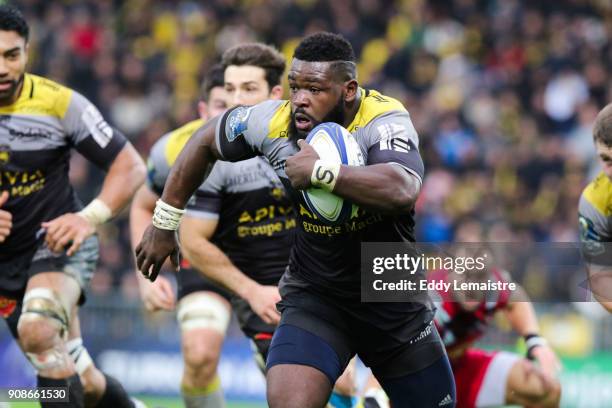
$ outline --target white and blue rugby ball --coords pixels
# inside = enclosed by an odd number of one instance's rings
[[[327,122],[318,125],[307,135],[306,142],[313,147],[321,159],[330,162],[353,166],[364,166],[365,162],[359,146],[353,135],[346,129],[337,123]],[[357,206],[338,196],[319,188],[311,188],[301,192],[311,212],[315,214],[317,218],[329,224],[338,224],[348,220],[353,212],[357,210]]]

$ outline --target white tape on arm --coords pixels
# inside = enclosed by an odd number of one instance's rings
[[[86,206],[77,214],[84,218],[88,221],[94,226],[100,225],[104,223],[111,218],[112,214],[112,210],[100,199],[95,199]]]
[[[186,210],[176,208],[164,202],[160,199],[157,199],[156,205],[153,216],[152,223],[156,228],[160,229],[176,231],[179,227],[181,219]]]
[[[341,164],[339,163],[328,162],[321,160],[316,160],[311,176],[311,182],[312,186],[321,188],[329,192],[332,192],[334,188],[337,181],[340,170]]]

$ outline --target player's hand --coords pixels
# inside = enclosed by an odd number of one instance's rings
[[[276,308],[276,304],[281,300],[281,297],[277,287],[275,286],[257,285],[253,290],[249,292],[248,298],[245,298],[255,313],[266,323],[276,325],[280,322],[280,314]]]
[[[561,369],[561,364],[557,357],[555,353],[549,346],[545,345],[541,345],[536,347],[532,349],[531,354],[533,357],[539,364],[542,370],[549,375],[556,378],[558,373]]]
[[[176,231],[159,229],[150,224],[145,231],[142,240],[135,250],[136,262],[138,268],[144,277],[154,282],[166,258],[170,256],[171,261],[177,271],[179,270],[180,255],[178,240],[176,236]]]
[[[67,256],[72,256],[79,248],[84,241],[96,232],[95,227],[86,219],[76,213],[67,213],[47,222],[43,222],[42,226],[46,231],[45,241],[49,249],[55,252],[62,252],[68,244],[72,243],[67,251]]]
[[[139,286],[141,298],[147,311],[152,312],[163,310],[171,311],[175,309],[176,303],[176,298],[173,287],[169,280],[163,276],[161,276],[154,282],[141,281]]]
[[[12,226],[12,215],[9,211],[0,210],[0,243],[4,242],[11,232]],[[6,203],[9,197],[8,191],[3,191],[0,195],[0,208]]]
[[[315,163],[319,158],[319,156],[312,146],[309,145],[306,141],[301,139],[297,141],[300,151],[286,160],[285,169],[286,174],[294,188],[303,190],[309,188],[311,185],[311,177]]]

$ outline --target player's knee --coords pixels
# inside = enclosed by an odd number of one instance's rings
[[[200,376],[208,376],[212,377],[216,371],[219,358],[219,350],[217,345],[212,345],[208,342],[202,340],[202,336],[184,335],[182,342],[182,350],[186,367],[191,372],[199,373]]]
[[[46,288],[37,288],[27,292],[23,301],[23,310],[18,322],[18,331],[20,342],[25,352],[30,353],[40,353],[57,345],[68,330],[69,321],[67,312],[57,296],[56,292]]]

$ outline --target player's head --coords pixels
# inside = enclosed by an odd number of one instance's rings
[[[358,86],[354,51],[350,43],[340,35],[324,32],[320,32],[309,36],[303,39],[295,50],[288,77],[289,81],[292,116],[292,128],[299,138],[303,138],[318,124],[324,122],[335,122],[346,126],[345,120],[349,111],[354,107],[358,91]]]
[[[200,100],[198,104],[198,111],[201,118],[205,120],[219,115],[225,111],[228,108],[227,95],[224,88],[224,79],[223,66],[220,64],[216,64],[211,68],[202,84],[201,91]]]
[[[612,104],[609,104],[600,111],[595,120],[593,131],[593,136],[597,153],[597,155],[602,163],[603,169],[608,178],[612,179]]]
[[[231,106],[242,105],[253,105],[269,99],[281,99],[282,93],[281,78],[285,69],[285,58],[274,47],[261,43],[248,43],[235,46],[227,50],[222,57],[222,64],[225,69],[225,89],[228,95],[228,101]]]
[[[15,99],[23,81],[27,59],[27,54],[29,33],[29,29],[28,25],[20,11],[13,7],[8,5],[0,5],[0,104],[4,105],[12,103]]]

